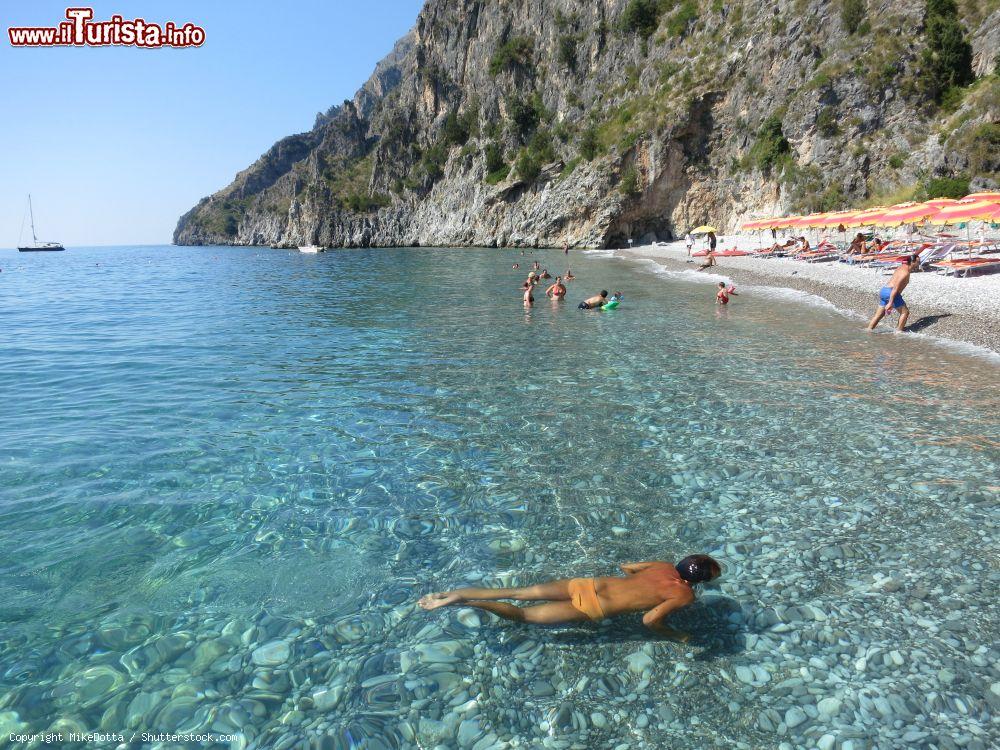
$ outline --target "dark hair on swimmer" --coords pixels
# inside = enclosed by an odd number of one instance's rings
[[[602,297],[606,297],[608,296],[608,292],[606,290],[602,290],[600,293],[601,298]]]
[[[721,575],[721,565],[708,555],[698,554],[686,557],[675,565],[680,577],[689,583],[694,584],[711,580]]]
[[[916,254],[911,254],[907,256],[907,264],[911,264],[917,260],[919,256]]]
[[[724,288],[725,286],[725,282],[719,282],[718,285],[720,288]]]

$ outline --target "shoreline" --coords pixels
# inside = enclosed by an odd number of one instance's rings
[[[938,338],[970,344],[1000,355],[1000,306],[995,302],[1000,296],[1000,274],[963,278],[951,278],[932,273],[915,273],[904,294],[911,311],[908,330]],[[755,285],[787,288],[822,298],[842,312],[858,316],[858,324],[864,326],[875,311],[876,293],[882,280],[888,278],[875,269],[852,267],[836,262],[816,264],[791,259],[738,256],[717,258],[717,265],[703,272],[707,282],[714,276],[727,278],[738,287]],[[695,274],[703,258],[688,258],[684,241],[662,245],[648,245],[614,250],[615,255],[625,258],[654,261],[668,271]],[[732,237],[719,237],[719,248],[753,249],[757,246],[743,238],[735,242]],[[884,320],[878,330],[888,329]]]

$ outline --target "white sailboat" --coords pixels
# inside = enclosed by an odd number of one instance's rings
[[[312,254],[322,252],[326,249],[322,247],[315,245],[308,245],[304,246],[299,246],[298,251],[302,253],[307,253]]]
[[[33,210],[30,193],[28,196],[29,210],[33,243],[31,246],[18,246],[19,252],[34,252],[57,251],[64,251],[65,249],[62,243],[46,241],[39,241],[36,236],[33,215]],[[23,232],[23,222],[22,224],[22,234]]]

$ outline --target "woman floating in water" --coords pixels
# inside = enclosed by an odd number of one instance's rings
[[[670,614],[692,603],[695,599],[693,585],[717,578],[722,573],[719,563],[705,554],[690,555],[674,565],[662,561],[627,563],[620,566],[625,576],[557,580],[521,588],[465,588],[426,595],[418,601],[425,611],[452,605],[473,607],[487,611],[509,620],[534,624],[555,624],[600,620],[622,614],[644,611],[643,623],[652,631],[685,642],[689,636],[661,623]],[[544,600],[548,603],[523,608],[506,602],[494,601],[501,599],[528,601]]]

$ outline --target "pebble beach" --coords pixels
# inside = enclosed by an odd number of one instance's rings
[[[793,290],[825,300],[858,324],[864,325],[874,312],[879,289],[888,277],[882,269],[853,266],[838,262],[810,263],[787,258],[717,257],[718,265],[703,272],[694,270],[705,260],[701,257],[689,258],[683,240],[667,244],[645,245],[615,251],[621,256],[655,261],[668,271],[691,275],[691,279],[706,275],[705,282],[729,279],[739,288],[748,286],[767,287],[773,295],[776,287]],[[936,337],[969,343],[1000,354],[1000,273],[957,278],[928,272],[913,275],[904,295],[911,310],[909,326],[913,331]],[[718,250],[734,248],[750,252],[761,248],[761,241],[757,237],[732,235],[719,238]],[[880,324],[881,330],[889,330],[888,320]],[[695,253],[704,247],[700,240],[694,247]]]

